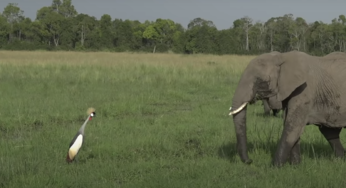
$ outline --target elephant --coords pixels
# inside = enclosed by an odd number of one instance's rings
[[[319,130],[328,142],[333,150],[336,157],[344,157],[345,151],[340,141],[339,135],[341,131],[346,125],[346,58],[339,54],[329,54],[329,56],[319,57],[309,55],[303,52],[295,51],[282,53],[278,52],[264,53],[251,60],[243,72],[237,86],[232,99],[232,104],[229,114],[233,116],[233,121],[235,128],[238,154],[242,162],[248,164],[252,163],[252,159],[249,158],[247,149],[246,118],[247,107],[250,101],[258,95],[261,99],[268,99],[268,103],[271,108],[277,109],[281,107],[284,111],[283,124],[283,130],[272,161],[272,165],[279,167],[283,166],[290,158],[290,164],[298,164],[301,162],[300,143],[300,138],[306,125],[315,125],[319,127]]]
[[[277,116],[277,113],[281,110],[281,106],[280,109],[271,109],[271,107],[269,105],[268,99],[260,99],[262,102],[262,104],[264,108],[264,115],[269,116],[271,111],[273,112],[273,116]],[[249,102],[249,104],[253,104],[257,102],[256,101],[259,99],[256,100],[255,98],[254,100]],[[231,106],[230,109],[231,111]]]
[[[273,112],[273,116],[277,116],[277,114],[281,109],[283,107],[279,106],[281,107],[277,109],[272,109],[269,105],[268,99],[256,99],[257,97],[252,101],[248,103],[250,104],[254,104],[257,100],[261,100],[262,102],[262,103],[264,110],[264,115],[269,116],[271,111]]]
[[[281,110],[279,109],[271,109],[269,105],[268,99],[262,99],[262,103],[264,108],[264,111],[265,115],[270,115],[270,111],[271,111],[273,112],[273,116],[277,116],[277,113]]]
[[[342,52],[333,52],[328,54],[322,57],[326,58],[324,59],[339,59],[346,58],[346,53]]]

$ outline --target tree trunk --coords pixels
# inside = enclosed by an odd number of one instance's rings
[[[270,36],[270,40],[271,52],[274,50],[273,47],[273,33],[271,30]]]
[[[54,38],[53,38],[55,46],[58,46],[59,40],[59,38],[54,35]]]
[[[249,44],[248,31],[248,27],[246,30],[246,51],[249,51]]]
[[[153,52],[154,54],[156,50],[156,45],[154,45]]]
[[[84,33],[84,25],[82,25],[81,39],[81,46],[84,46],[85,35],[84,37],[85,34]]]
[[[9,42],[12,42],[13,34],[13,23],[11,23],[11,30],[9,34]]]

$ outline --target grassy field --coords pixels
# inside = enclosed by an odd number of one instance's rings
[[[249,155],[255,161],[250,165],[242,164],[235,150],[235,133],[232,117],[228,116],[228,111],[234,91],[242,71],[253,57],[243,56],[182,55],[166,54],[96,53],[58,52],[0,52],[0,187],[31,187],[35,188],[46,187],[101,187],[178,187],[244,187],[248,188],[267,187],[279,188],[284,187],[345,187],[346,163],[333,158],[331,149],[315,126],[308,126],[302,137],[302,163],[298,166],[287,165],[279,169],[274,168],[270,165],[282,128],[282,119],[278,117],[264,117],[261,101],[248,108],[248,131]],[[69,143],[87,116],[86,111],[88,107],[95,107],[97,115],[87,126],[85,142],[78,156],[78,162],[68,165],[65,160]],[[345,145],[345,131],[342,131],[342,138]]]

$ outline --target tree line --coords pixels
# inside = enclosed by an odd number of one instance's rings
[[[273,17],[264,22],[260,21],[254,22],[251,18],[246,16],[234,21],[229,29],[218,30],[212,21],[201,18],[196,18],[190,21],[186,28],[170,19],[158,19],[142,23],[136,20],[124,20],[116,18],[112,19],[110,15],[104,14],[99,20],[92,16],[77,12],[73,5],[71,0],[53,0],[51,6],[43,7],[37,11],[35,20],[25,17],[24,13],[16,3],[9,3],[4,9],[0,16],[0,49],[11,50],[71,50],[94,51],[119,51],[167,52],[171,51],[176,53],[193,54],[199,53],[214,54],[257,54],[265,52],[276,51],[284,52],[294,50],[302,51],[314,55],[324,55],[334,51],[346,51],[346,19],[345,15],[340,15],[329,23],[318,21],[309,24],[301,17],[295,17],[291,14],[285,14],[279,17]]]

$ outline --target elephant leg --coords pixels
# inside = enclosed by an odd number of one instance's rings
[[[293,155],[295,159],[296,157],[301,152],[297,152],[299,148],[299,140],[302,133],[306,124],[305,120],[305,116],[303,116],[304,112],[306,112],[305,108],[301,106],[294,108],[289,111],[287,109],[284,123],[284,127],[275,155],[273,162],[273,165],[279,167],[283,166],[287,161],[288,157],[294,146],[298,148],[294,148]]]
[[[275,109],[271,110],[273,111],[273,115],[276,116],[279,111],[280,110]]]
[[[268,101],[265,99],[263,99],[262,102],[263,102],[264,110],[264,114],[266,115],[270,115],[270,113],[271,109],[270,109]]]
[[[291,151],[290,157],[290,161],[292,165],[295,165],[300,163],[301,161],[300,143],[300,138],[298,138],[298,140],[294,145]]]
[[[321,126],[319,128],[320,131],[324,136],[329,143],[333,150],[336,157],[344,157],[345,150],[344,149],[340,141],[339,135],[342,129],[340,128],[332,128]]]
[[[294,145],[290,153],[290,162],[292,165],[296,165],[300,163],[301,161],[300,143],[300,137],[299,137],[297,142]],[[285,122],[286,116],[285,110],[283,110],[282,115],[283,120],[284,118],[284,122]]]

